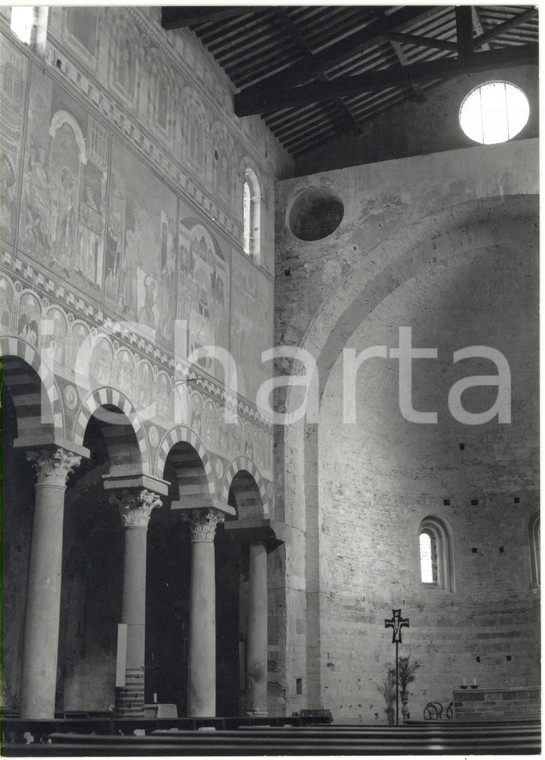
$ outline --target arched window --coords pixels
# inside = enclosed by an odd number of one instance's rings
[[[454,576],[452,558],[452,543],[450,533],[445,523],[438,518],[429,515],[421,522],[419,533],[419,549],[421,581],[423,585],[432,586],[450,591],[454,590]]]
[[[252,169],[247,168],[244,174],[243,197],[243,245],[245,253],[257,259],[259,258],[260,250],[260,222],[261,200],[261,193],[256,174]]]
[[[534,514],[530,521],[529,528],[529,536],[531,563],[531,570],[532,586],[536,588],[540,587],[540,518],[539,514]]]
[[[41,6],[13,6],[11,12],[11,31],[23,42],[33,47],[35,51],[41,54],[45,53],[45,47],[47,31],[48,15],[48,8]]]

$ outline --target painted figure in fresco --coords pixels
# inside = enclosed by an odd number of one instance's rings
[[[157,383],[157,413],[159,416],[168,417],[170,409],[170,388],[168,379],[165,374],[160,374]]]
[[[0,175],[2,183],[2,188],[0,196],[0,226],[9,237],[12,233],[12,211],[15,194],[15,173],[11,162],[5,152],[0,155]]]
[[[152,401],[153,383],[152,372],[150,367],[147,363],[143,363],[138,367],[136,400],[139,407],[144,408],[150,406]]]
[[[75,197],[75,182],[73,173],[70,168],[65,166],[61,171],[59,176],[60,182],[54,207],[55,224],[54,243],[54,254],[58,263],[65,268],[74,268],[71,258],[74,254],[77,228],[76,222]]]
[[[191,419],[190,426],[195,433],[200,436],[201,434],[201,416],[202,402],[199,394],[195,392],[191,394]]]
[[[97,283],[98,253],[99,239],[90,228],[91,220],[86,218],[95,214],[95,218],[100,214],[99,209],[95,201],[92,187],[86,184],[85,191],[85,206],[82,210],[82,228],[80,240],[80,251],[81,273],[93,283]]]
[[[132,387],[133,363],[131,357],[127,351],[124,350],[119,352],[117,359],[117,379],[120,390],[127,394],[130,394]]]
[[[18,334],[30,343],[35,346],[37,345],[39,331],[38,330],[38,321],[40,318],[40,312],[37,302],[31,294],[25,294],[21,297],[20,306],[20,314],[18,324]]]
[[[29,148],[25,189],[26,210],[25,229],[25,234],[34,238],[35,243],[46,250],[50,249],[49,232],[50,186],[47,166],[46,153],[45,149],[38,149],[31,144]]]
[[[63,318],[60,312],[56,309],[49,312],[48,317],[53,320],[53,333],[52,337],[53,347],[53,357],[55,362],[63,365],[65,357],[66,331],[66,326]]]
[[[110,381],[113,359],[113,355],[112,348],[106,340],[102,339],[98,343],[95,350],[95,360],[93,363],[96,375],[96,381],[97,385],[107,385]]]
[[[121,245],[122,223],[120,214],[116,211],[112,211],[109,216],[106,243],[106,270],[105,289],[108,294],[114,295],[116,291],[116,278],[121,250]]]
[[[145,296],[144,305],[140,310],[138,317],[140,324],[155,329],[156,324],[154,309],[156,284],[154,280],[151,276],[147,275],[144,280],[144,285],[146,293]]]
[[[13,289],[6,280],[2,278],[0,281],[0,303],[2,307],[1,322],[2,331],[5,334],[10,332],[11,317],[13,309]]]
[[[71,365],[77,369],[76,365],[83,363],[78,361],[78,355],[81,348],[89,334],[88,330],[82,323],[76,323],[72,328],[71,351]]]
[[[136,265],[138,258],[138,241],[133,230],[127,230],[126,235],[126,242],[122,265],[120,273],[121,294],[123,303],[123,312],[135,313],[136,307],[137,272]]]

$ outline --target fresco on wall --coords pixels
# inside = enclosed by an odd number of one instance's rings
[[[33,258],[89,297],[99,298],[102,279],[104,218],[104,200],[107,178],[105,161],[87,149],[89,115],[60,88],[52,85],[40,72],[33,71],[29,111],[29,131],[25,153],[20,230],[20,248]],[[103,135],[102,141],[107,143],[107,138]]]
[[[19,185],[19,168],[21,157],[21,147],[23,128],[23,113],[28,67],[26,58],[7,41],[3,40],[0,53],[1,102],[0,115],[0,172],[2,185],[0,193],[0,232],[2,239],[10,243],[14,241],[16,222],[16,207]]]
[[[41,306],[36,296],[29,292],[25,292],[20,296],[19,306],[17,330],[18,335],[37,348],[39,339],[41,320]]]
[[[234,254],[232,258],[232,278],[237,284],[237,297],[233,299],[231,310],[231,352],[237,364],[239,392],[255,404],[258,389],[262,383],[272,375],[272,362],[261,363],[261,352],[273,346],[273,285],[243,256]]]
[[[97,9],[84,7],[70,7],[65,9],[65,29],[66,31],[65,38],[71,45],[87,62],[95,60],[97,52],[98,32],[98,28]]]
[[[179,226],[178,243],[178,286],[177,319],[186,321],[188,326],[187,347],[189,354],[203,346],[211,345],[229,349],[230,250],[228,244],[222,239],[212,233],[196,218],[183,215],[185,210],[182,203]],[[210,358],[202,358],[197,364],[221,381],[224,380],[223,368]],[[178,353],[179,340],[177,340],[176,348]]]
[[[175,239],[176,200],[174,195],[131,153],[115,140],[113,145],[112,171],[105,253],[105,294],[107,305],[124,319],[133,322],[138,330],[152,339],[156,337],[164,342],[172,342],[176,292],[175,261]]]
[[[2,334],[11,334],[14,327],[14,290],[10,281],[4,277],[0,277],[0,301],[1,323]]]

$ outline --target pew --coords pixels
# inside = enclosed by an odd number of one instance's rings
[[[152,733],[140,736],[128,735],[109,735],[54,732],[49,735],[47,743],[25,744],[16,743],[3,745],[4,756],[70,756],[93,755],[146,756],[155,755],[172,756],[243,755],[324,755],[467,754],[538,754],[541,748],[541,729],[538,721],[506,724],[489,723],[476,725],[444,723],[393,727],[385,726],[345,726],[333,724],[329,726],[245,726],[231,730],[173,730],[155,729]]]

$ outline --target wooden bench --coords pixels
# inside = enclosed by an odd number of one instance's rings
[[[541,725],[537,722],[512,725],[473,725],[453,724],[391,727],[385,726],[339,726],[277,727],[265,726],[243,727],[236,730],[157,730],[144,736],[87,735],[70,732],[54,732],[49,737],[49,743],[33,744],[5,744],[3,750],[5,756],[56,756],[107,755],[138,756],[161,755],[180,756],[235,755],[325,755],[466,754],[538,754],[541,748]]]

